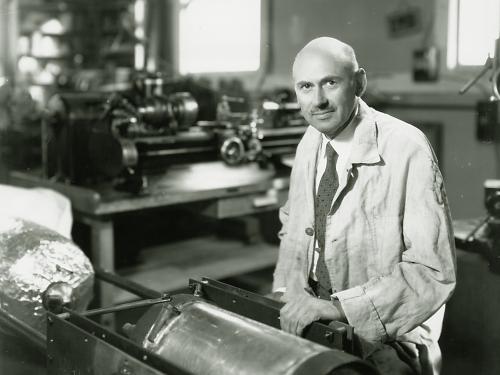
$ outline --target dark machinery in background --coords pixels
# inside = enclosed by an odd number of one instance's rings
[[[143,76],[135,79],[131,89],[123,92],[105,93],[63,93],[55,95],[49,102],[42,138],[43,167],[46,177],[77,185],[97,185],[111,182],[116,188],[136,192],[143,191],[147,184],[147,176],[164,173],[170,165],[221,159],[229,165],[234,165],[254,161],[264,165],[280,156],[293,154],[306,126],[298,115],[297,103],[283,103],[261,99],[252,109],[247,100],[218,94],[210,90],[191,86],[181,82],[167,81],[159,76]]]
[[[500,38],[495,41],[495,53],[494,57],[488,57],[483,68],[476,76],[469,81],[460,89],[459,94],[465,94],[473,85],[477,83],[479,79],[491,69],[492,73],[489,79],[491,83],[491,94],[488,100],[479,101],[476,106],[477,119],[476,130],[476,135],[478,140],[486,142],[498,142],[500,135],[499,129],[500,125],[500,75]]]
[[[473,243],[488,261],[491,270],[496,273],[500,273],[500,180],[496,179],[489,179],[484,182],[485,196],[484,203],[487,210],[487,216],[479,222],[466,238],[462,246],[468,249]],[[483,68],[478,75],[465,84],[459,93],[464,94],[468,90],[487,72],[491,69],[492,73],[489,79],[491,84],[491,94],[488,100],[478,102],[476,107],[477,117],[476,133],[478,140],[485,142],[492,142],[497,150],[497,156],[500,145],[500,37],[495,42],[495,52],[494,57],[488,57]],[[500,159],[496,161],[500,164]]]
[[[462,239],[457,239],[458,244],[462,249],[478,252],[488,261],[489,269],[495,273],[500,274],[500,180],[496,179],[489,179],[484,182],[485,195],[484,204],[488,214],[482,219],[477,221],[472,230]]]

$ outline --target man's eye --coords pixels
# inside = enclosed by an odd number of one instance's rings
[[[338,83],[334,80],[330,80],[325,83],[329,86],[333,86],[337,84]]]
[[[308,90],[313,87],[312,86],[310,83],[305,83],[301,85],[300,88],[300,89],[304,90]]]

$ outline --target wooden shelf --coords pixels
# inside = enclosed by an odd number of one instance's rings
[[[98,11],[111,11],[116,10],[116,8],[124,7],[128,6],[131,2],[130,0],[97,1],[81,0],[72,0],[70,1],[66,0],[43,4],[33,4],[25,3],[19,5],[19,9],[23,12],[53,13],[61,13],[84,9],[90,9]]]
[[[28,54],[22,54],[18,55],[18,58],[23,57],[30,57],[34,58],[38,60],[66,60],[72,57],[70,54],[57,55],[49,56],[43,56]]]

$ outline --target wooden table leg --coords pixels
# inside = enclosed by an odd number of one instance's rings
[[[87,218],[85,220],[91,229],[91,247],[92,261],[94,265],[111,272],[115,272],[114,251],[114,231],[112,219],[102,220],[104,219],[91,218]],[[110,306],[113,304],[114,286],[104,282],[100,282],[98,286],[99,307]],[[102,316],[101,323],[108,327],[114,327],[114,314],[107,314]]]

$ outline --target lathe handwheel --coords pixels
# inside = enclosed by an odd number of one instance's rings
[[[232,165],[236,165],[242,162],[245,156],[245,148],[243,143],[241,139],[237,137],[233,137],[226,139],[223,143],[221,147],[220,152],[222,158],[227,164]]]

